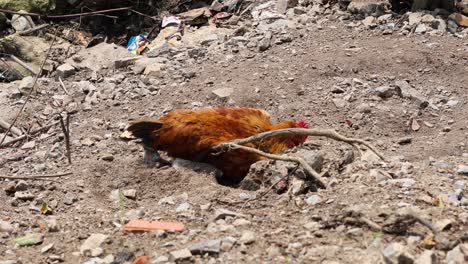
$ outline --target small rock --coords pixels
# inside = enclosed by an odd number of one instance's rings
[[[457,169],[457,173],[460,174],[464,175],[468,175],[468,166],[466,165],[459,165]]]
[[[375,94],[376,94],[380,97],[384,99],[390,98],[391,97],[395,94],[395,90],[389,86],[381,86],[374,89]]]
[[[59,227],[57,219],[55,217],[51,217],[47,219],[46,218],[46,222],[47,230],[50,232],[55,232],[59,231]]]
[[[101,246],[108,237],[107,235],[101,234],[91,234],[83,243],[80,247],[80,253],[85,256],[92,253],[92,251]]]
[[[412,142],[412,137],[408,136],[409,137],[404,137],[397,140],[398,144],[403,145],[408,144]]]
[[[239,193],[239,199],[243,201],[245,201],[251,199],[251,196],[249,194],[242,192],[243,193]]]
[[[111,162],[112,161],[114,160],[114,156],[111,154],[103,154],[101,158],[102,160]]]
[[[5,221],[1,220],[0,221],[0,232],[3,232],[10,233],[14,231],[14,226],[9,223]]]
[[[239,240],[239,243],[247,245],[250,244],[254,243],[256,240],[256,234],[254,232],[250,231],[244,231],[241,236]]]
[[[465,188],[465,181],[463,180],[457,180],[454,184],[453,188],[456,190],[458,190],[458,189],[463,191]]]
[[[308,197],[305,201],[308,205],[314,205],[318,204],[321,200],[320,196],[316,195],[312,195]]]
[[[225,252],[226,252],[232,249],[232,248],[236,242],[237,241],[236,238],[228,236],[228,237],[223,238],[221,245],[221,250]]]
[[[454,34],[457,33],[458,30],[458,26],[456,22],[452,20],[448,20],[447,23],[447,29],[450,33]]]
[[[414,179],[408,178],[404,178],[402,179],[391,179],[387,181],[388,183],[393,184],[401,185],[404,188],[412,188],[416,182]]]
[[[170,256],[169,260],[173,262],[178,262],[184,260],[189,259],[193,256],[192,255],[189,249],[183,249],[179,250],[170,252]]]
[[[176,213],[179,213],[184,212],[190,209],[191,207],[191,206],[188,202],[184,202],[180,204],[176,209]]]
[[[162,77],[165,75],[166,65],[161,63],[155,63],[147,66],[146,67],[144,71],[144,75],[148,76],[161,78]]]
[[[291,186],[292,188],[292,194],[294,195],[298,195],[303,194],[307,192],[308,187],[305,181],[301,179],[294,177],[292,180]]]
[[[35,147],[35,141],[30,141],[24,144],[22,144],[24,145],[20,148],[25,150],[32,149]]]
[[[415,264],[435,264],[437,263],[437,259],[435,254],[434,251],[430,250],[426,250],[415,260]]]
[[[34,26],[35,28],[35,24],[30,16],[18,14],[14,14],[11,19],[11,24],[13,28],[17,31],[25,31],[33,28]],[[21,10],[17,13],[28,13],[24,10]]]
[[[64,204],[69,205],[71,205],[77,201],[78,201],[78,199],[75,194],[71,193],[72,192],[67,192],[64,197],[63,200]]]
[[[468,244],[466,243],[462,244],[460,244],[448,252],[445,259],[446,263],[455,264],[459,264],[466,263],[466,259],[468,258]]]
[[[413,12],[415,13],[410,13],[408,17],[409,22],[409,26],[413,26],[420,23],[422,19],[422,14],[418,12]]]
[[[446,32],[447,28],[447,24],[444,19],[436,19],[432,21],[431,26],[433,28],[440,32]]]
[[[21,246],[28,246],[40,244],[43,242],[44,238],[45,237],[41,234],[37,233],[29,233],[22,237],[19,237],[14,240],[15,242],[16,243]]]
[[[128,220],[139,219],[143,217],[144,213],[141,209],[132,209],[127,212],[126,213],[125,215]]]
[[[26,95],[31,91],[29,90],[33,89],[34,83],[34,78],[30,76],[26,76],[28,77],[25,77],[19,82],[18,87],[19,90],[22,95]]]
[[[25,201],[30,200],[34,200],[36,196],[30,192],[28,191],[21,191],[19,192],[15,192],[15,198]]]
[[[221,88],[213,91],[211,92],[219,98],[222,99],[229,98],[227,97],[231,96],[234,90],[231,88]]]
[[[338,108],[344,108],[347,104],[347,103],[344,99],[338,98],[333,98],[332,101],[334,105]]]
[[[207,240],[209,241],[205,241],[198,243],[197,243],[189,247],[191,254],[196,255],[202,255],[207,254],[214,255],[219,254],[221,245],[221,241],[219,240]]]
[[[416,28],[414,32],[417,34],[422,34],[426,32],[427,30],[427,28],[425,24],[419,24]]]
[[[244,215],[238,213],[225,209],[218,209],[215,211],[215,215],[213,221],[219,220],[220,219],[224,219],[227,217],[244,217]]]
[[[57,81],[59,77],[63,80],[68,77],[74,74],[75,70],[75,68],[71,65],[67,63],[60,65],[56,70],[56,75]]]
[[[459,13],[452,13],[449,17],[449,19],[453,20],[459,26],[464,27],[468,27],[468,16],[465,16]]]
[[[399,243],[392,243],[384,249],[382,253],[386,264],[409,264],[414,263],[414,257],[408,253],[406,247]]]
[[[271,31],[267,31],[264,36],[262,40],[261,39],[258,45],[259,52],[260,51],[264,51],[268,49],[271,45],[272,36],[272,32]]]
[[[130,199],[136,199],[136,192],[138,192],[134,189],[127,189],[129,190],[125,190],[122,192],[123,196],[124,196]]]
[[[53,248],[54,244],[52,243],[49,244],[45,246],[40,249],[41,253],[45,253],[49,251],[49,250]]]
[[[371,28],[377,26],[376,23],[377,19],[375,17],[371,16],[367,16],[364,20],[362,20],[363,25],[367,28]]]

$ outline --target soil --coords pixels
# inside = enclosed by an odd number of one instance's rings
[[[427,249],[433,249],[438,260],[444,261],[448,252],[465,239],[468,231],[467,205],[454,205],[449,202],[448,194],[454,191],[454,183],[467,177],[456,172],[458,165],[467,164],[468,112],[468,42],[453,36],[383,35],[379,32],[350,29],[337,22],[327,21],[321,30],[313,27],[292,31],[293,42],[273,46],[263,53],[256,49],[226,50],[213,50],[204,59],[183,61],[183,72],[196,74],[185,80],[169,62],[168,77],[156,82],[127,70],[99,72],[98,79],[126,77],[115,88],[129,91],[116,100],[102,100],[89,111],[79,111],[71,117],[72,165],[67,164],[63,138],[59,127],[47,132],[48,138],[36,139],[34,149],[6,148],[0,150],[0,156],[8,158],[23,152],[27,158],[7,162],[0,167],[0,175],[24,175],[70,171],[73,175],[46,181],[27,181],[28,189],[35,197],[32,201],[21,201],[4,191],[0,191],[1,206],[0,219],[14,224],[13,234],[1,233],[0,260],[15,260],[19,263],[83,263],[91,258],[80,254],[80,247],[89,235],[99,233],[109,236],[104,244],[102,258],[110,254],[116,257],[128,252],[136,255],[169,256],[171,251],[187,248],[197,242],[234,237],[237,241],[247,229],[255,233],[255,242],[248,244],[236,243],[213,256],[207,254],[191,257],[197,263],[383,263],[382,251],[391,243],[400,242],[414,259]],[[307,151],[324,153],[326,169],[330,170],[328,188],[296,196],[271,192],[262,196],[265,189],[249,191],[217,184],[212,175],[167,167],[159,168],[149,167],[142,162],[143,150],[136,142],[120,140],[119,136],[127,122],[141,117],[160,116],[164,111],[199,106],[206,107],[222,105],[257,107],[267,110],[275,121],[287,119],[308,119],[314,128],[334,129],[346,136],[366,139],[376,146],[391,162],[361,161],[356,151],[356,160],[340,172],[337,168],[349,145],[322,138],[309,138],[309,142],[319,145],[318,149],[306,148]],[[448,218],[451,224],[448,229],[437,233],[433,244],[429,243],[431,231],[422,224],[411,222],[401,232],[377,231],[348,214],[353,209],[384,227],[405,208],[412,208],[434,224]],[[121,224],[132,209],[141,213],[143,219],[181,222],[187,227],[185,232],[123,234]],[[34,96],[20,119],[18,126],[26,128],[33,118],[45,120],[43,112],[47,104],[53,103],[52,95],[64,95],[61,85],[52,79],[40,79],[40,93]],[[377,87],[390,86],[404,79],[430,101],[430,106],[422,109],[412,100],[395,95],[385,100],[371,92]],[[43,244],[27,247],[14,246],[12,239],[30,232],[44,234]],[[379,181],[370,173],[373,169],[383,170],[398,179],[413,179],[415,183],[408,187],[391,181]],[[21,105],[11,99],[0,106],[3,119],[12,120]],[[79,92],[78,86],[72,83],[91,79],[92,72],[81,71],[65,81],[72,93]],[[125,198],[117,202],[111,198],[112,190],[136,190],[136,199]],[[227,209],[243,215],[216,221],[212,220],[217,209]],[[227,101],[217,98],[211,92],[219,88],[234,88]],[[36,209],[44,201],[54,206],[52,214],[44,216]],[[144,96],[130,96],[144,85],[157,92]],[[57,219],[58,231],[52,233],[47,227],[51,218]],[[191,209],[176,213],[176,208],[186,200]],[[259,198],[248,203],[239,202],[245,194]],[[318,194],[320,202],[309,205],[305,199]],[[408,124],[413,117],[421,127],[416,132]],[[71,205],[63,204],[67,196],[77,197]],[[172,196],[175,204],[164,204],[159,201]],[[53,243],[53,248],[41,254],[41,247]],[[4,180],[0,185],[5,191],[12,181]],[[405,137],[412,137],[409,144],[398,143]],[[105,155],[112,155],[113,161],[102,160]],[[451,99],[459,102],[453,106],[446,105]],[[92,145],[83,144],[84,139],[92,139]],[[44,171],[36,172],[42,163],[46,166]],[[331,92],[339,86],[344,93]],[[93,81],[98,88],[103,82]],[[247,220],[239,226],[239,218]]]

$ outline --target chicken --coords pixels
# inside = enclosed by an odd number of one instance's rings
[[[131,123],[127,130],[134,136],[141,139],[145,150],[145,162],[149,163],[160,160],[158,151],[166,151],[169,156],[200,162],[209,163],[224,172],[220,182],[228,184],[234,184],[240,182],[247,174],[252,164],[262,159],[259,155],[239,150],[234,150],[217,154],[212,153],[211,147],[227,141],[251,136],[263,132],[287,128],[308,128],[308,123],[302,120],[298,122],[288,121],[272,124],[269,114],[263,110],[251,108],[221,108],[194,110],[177,110],[169,113],[156,120],[141,120]],[[271,137],[261,141],[246,144],[246,146],[253,147],[269,153],[279,153],[303,143],[307,137],[303,135],[295,135],[291,136],[281,136]]]

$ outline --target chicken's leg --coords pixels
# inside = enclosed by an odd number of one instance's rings
[[[170,165],[172,164],[168,161],[162,158],[161,157],[158,151],[152,148],[144,146],[144,163],[145,163],[149,165],[156,165],[157,167],[161,167],[165,165]]]

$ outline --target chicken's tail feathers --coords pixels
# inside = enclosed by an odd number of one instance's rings
[[[132,123],[127,127],[127,131],[129,131],[134,137],[142,139],[144,143],[145,142],[151,141],[155,133],[158,130],[162,128],[163,124],[155,121],[141,120],[142,121],[137,121]]]

